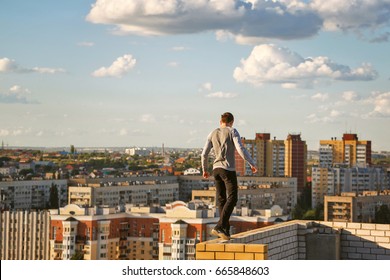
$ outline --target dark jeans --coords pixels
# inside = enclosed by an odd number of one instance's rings
[[[215,181],[216,191],[217,205],[219,209],[220,217],[216,227],[221,227],[227,230],[230,228],[229,220],[233,210],[236,205],[238,198],[238,189],[237,176],[235,171],[229,171],[221,168],[217,168],[213,170],[213,174]]]

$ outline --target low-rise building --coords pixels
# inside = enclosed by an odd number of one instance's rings
[[[67,180],[44,180],[40,179],[38,180],[30,180],[18,181],[14,180],[10,181],[0,181],[0,209],[46,209],[50,207],[50,192],[52,187],[57,187],[59,205],[63,206],[67,204],[68,190]]]
[[[375,191],[368,191],[358,195],[355,193],[343,193],[339,196],[325,196],[324,201],[324,221],[347,222],[356,222],[371,223],[375,221],[375,214],[381,205],[387,205],[390,209],[390,191],[377,192]]]
[[[90,184],[75,186],[69,186],[69,199],[68,204],[75,204],[88,207],[95,206],[104,206],[114,207],[127,204],[144,205],[164,205],[178,199],[179,186],[178,183],[172,183],[162,180],[150,180],[148,181],[138,181],[116,182],[105,184]]]
[[[158,218],[159,214],[147,213],[132,213],[128,212],[130,208],[125,211],[118,211],[118,209],[106,207],[98,207],[84,208],[74,204],[70,204],[57,211],[51,209],[50,246],[50,259],[55,260],[68,260],[74,258],[80,258],[86,260],[107,260],[130,259],[147,260],[158,259]]]

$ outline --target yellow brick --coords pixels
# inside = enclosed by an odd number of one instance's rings
[[[235,253],[235,260],[254,260],[254,253]]]
[[[267,254],[268,253],[256,253],[254,254],[255,256],[255,260],[266,260],[268,259]]]
[[[269,251],[267,245],[259,244],[246,244],[245,247],[245,252],[262,253]]]
[[[206,251],[206,244],[204,243],[200,243],[196,244],[196,251]]]
[[[215,258],[215,253],[213,252],[202,252],[198,251],[200,252],[196,252],[196,259],[199,260],[214,260]]]
[[[230,252],[216,252],[215,255],[216,253],[215,259],[218,260],[234,260],[234,253]]]
[[[227,243],[229,244],[225,244],[225,251],[228,252],[244,252],[244,244],[239,244]]]
[[[225,244],[222,244],[216,243],[214,244],[206,244],[206,251],[222,252],[225,251]]]

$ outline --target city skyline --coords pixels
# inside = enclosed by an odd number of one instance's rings
[[[388,127],[390,115],[390,63],[387,58],[390,35],[390,0],[357,0],[353,4],[343,1],[286,1],[239,0],[213,1],[200,0],[135,1],[54,1],[44,0],[37,2],[4,0],[0,6],[0,125],[0,141],[13,146],[64,147],[99,147],[160,146],[184,148],[202,148],[208,132],[219,125],[219,115],[228,110],[236,116],[235,124],[242,137],[250,139],[257,133],[268,133],[280,140],[286,140],[288,133],[300,133],[309,150],[318,150],[320,140],[335,138],[341,139],[344,133],[356,133],[361,140],[372,140],[372,151],[390,150]]]

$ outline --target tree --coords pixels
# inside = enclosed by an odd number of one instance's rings
[[[84,259],[84,255],[82,251],[76,250],[75,254],[69,259],[72,260],[82,260]]]
[[[56,185],[54,184],[53,183],[50,189],[50,193],[49,208],[52,209],[58,209],[59,207],[59,202],[58,189]]]
[[[76,150],[75,149],[74,145],[71,145],[70,148],[70,152],[73,156],[74,155]]]

